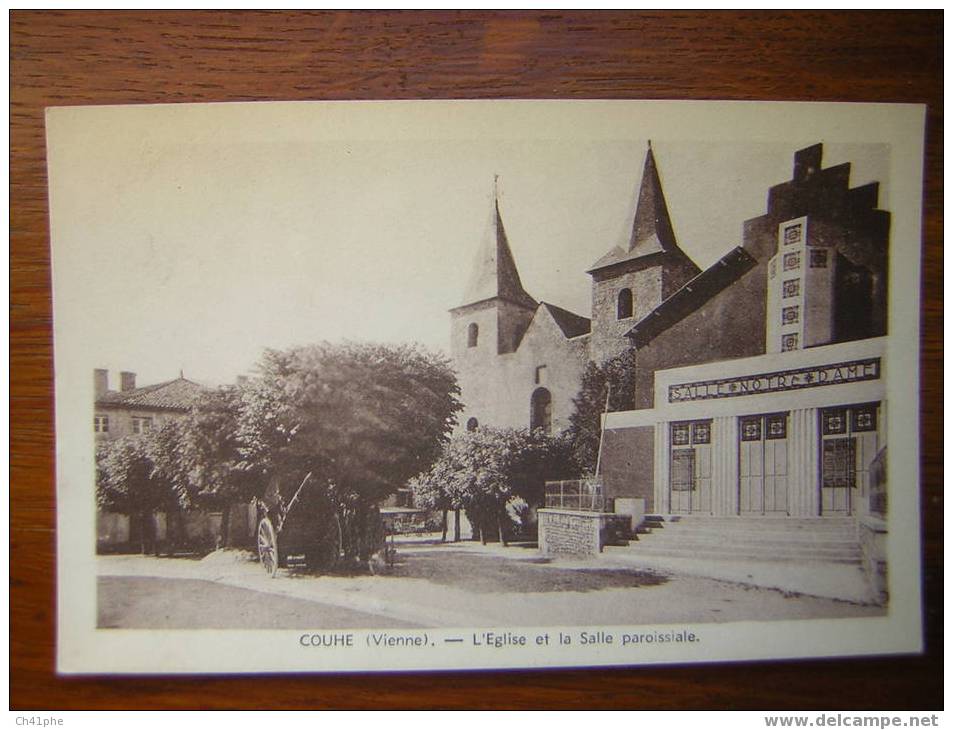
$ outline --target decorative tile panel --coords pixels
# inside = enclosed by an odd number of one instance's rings
[[[787,413],[765,416],[766,430],[766,438],[771,440],[780,439],[786,439]]]
[[[685,423],[674,423],[671,427],[671,436],[673,445],[688,445],[690,442],[690,437],[689,424]]]
[[[743,417],[740,422],[740,435],[742,441],[757,441],[761,440],[761,416]]]
[[[854,432],[875,431],[877,428],[877,413],[875,404],[853,408],[851,412],[852,420],[851,427]]]
[[[801,223],[787,226],[784,229],[783,237],[785,245],[797,243],[802,240],[802,226]]]
[[[823,435],[830,435],[845,434],[847,431],[847,414],[846,409],[827,409],[822,412],[822,431]]]
[[[693,423],[692,426],[692,444],[709,444],[711,435],[711,423],[708,421]]]

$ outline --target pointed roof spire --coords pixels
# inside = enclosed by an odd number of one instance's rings
[[[650,139],[647,148],[634,219],[628,242],[623,246],[616,246],[592,266],[590,272],[616,264],[663,252],[675,252],[684,255],[677,244],[662,188]]]
[[[649,139],[633,226],[627,250],[640,256],[670,250],[677,247],[650,140]]]
[[[493,201],[490,220],[487,227],[465,291],[464,302],[468,304],[494,298],[499,298],[534,309],[538,304],[523,288],[509,244],[500,211],[499,176],[494,174]]]

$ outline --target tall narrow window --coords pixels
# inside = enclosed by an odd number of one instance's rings
[[[530,425],[531,429],[541,428],[546,433],[550,433],[552,429],[552,404],[551,393],[545,388],[540,387],[533,392],[531,399],[531,414]]]
[[[534,381],[536,385],[545,385],[547,378],[547,370],[546,365],[541,365],[536,367],[535,372],[535,381]]]
[[[619,291],[617,302],[617,319],[621,320],[631,317],[633,313],[633,301],[631,289],[626,288]]]
[[[475,323],[471,323],[468,327],[468,347],[472,348],[477,346],[478,342],[479,332],[479,326]]]

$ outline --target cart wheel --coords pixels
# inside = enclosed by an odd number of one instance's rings
[[[272,523],[268,517],[263,517],[259,523],[258,528],[258,547],[259,557],[262,565],[271,577],[275,577],[278,570],[278,550],[277,535]]]

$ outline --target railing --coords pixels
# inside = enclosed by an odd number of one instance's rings
[[[878,453],[870,463],[869,472],[869,484],[868,507],[870,513],[880,516],[885,518],[887,511],[887,493],[886,488],[887,476],[886,455],[887,447],[885,446]]]
[[[581,480],[571,480],[549,481],[545,483],[545,508],[600,512],[607,511],[608,504],[601,481],[593,479],[583,479]]]

